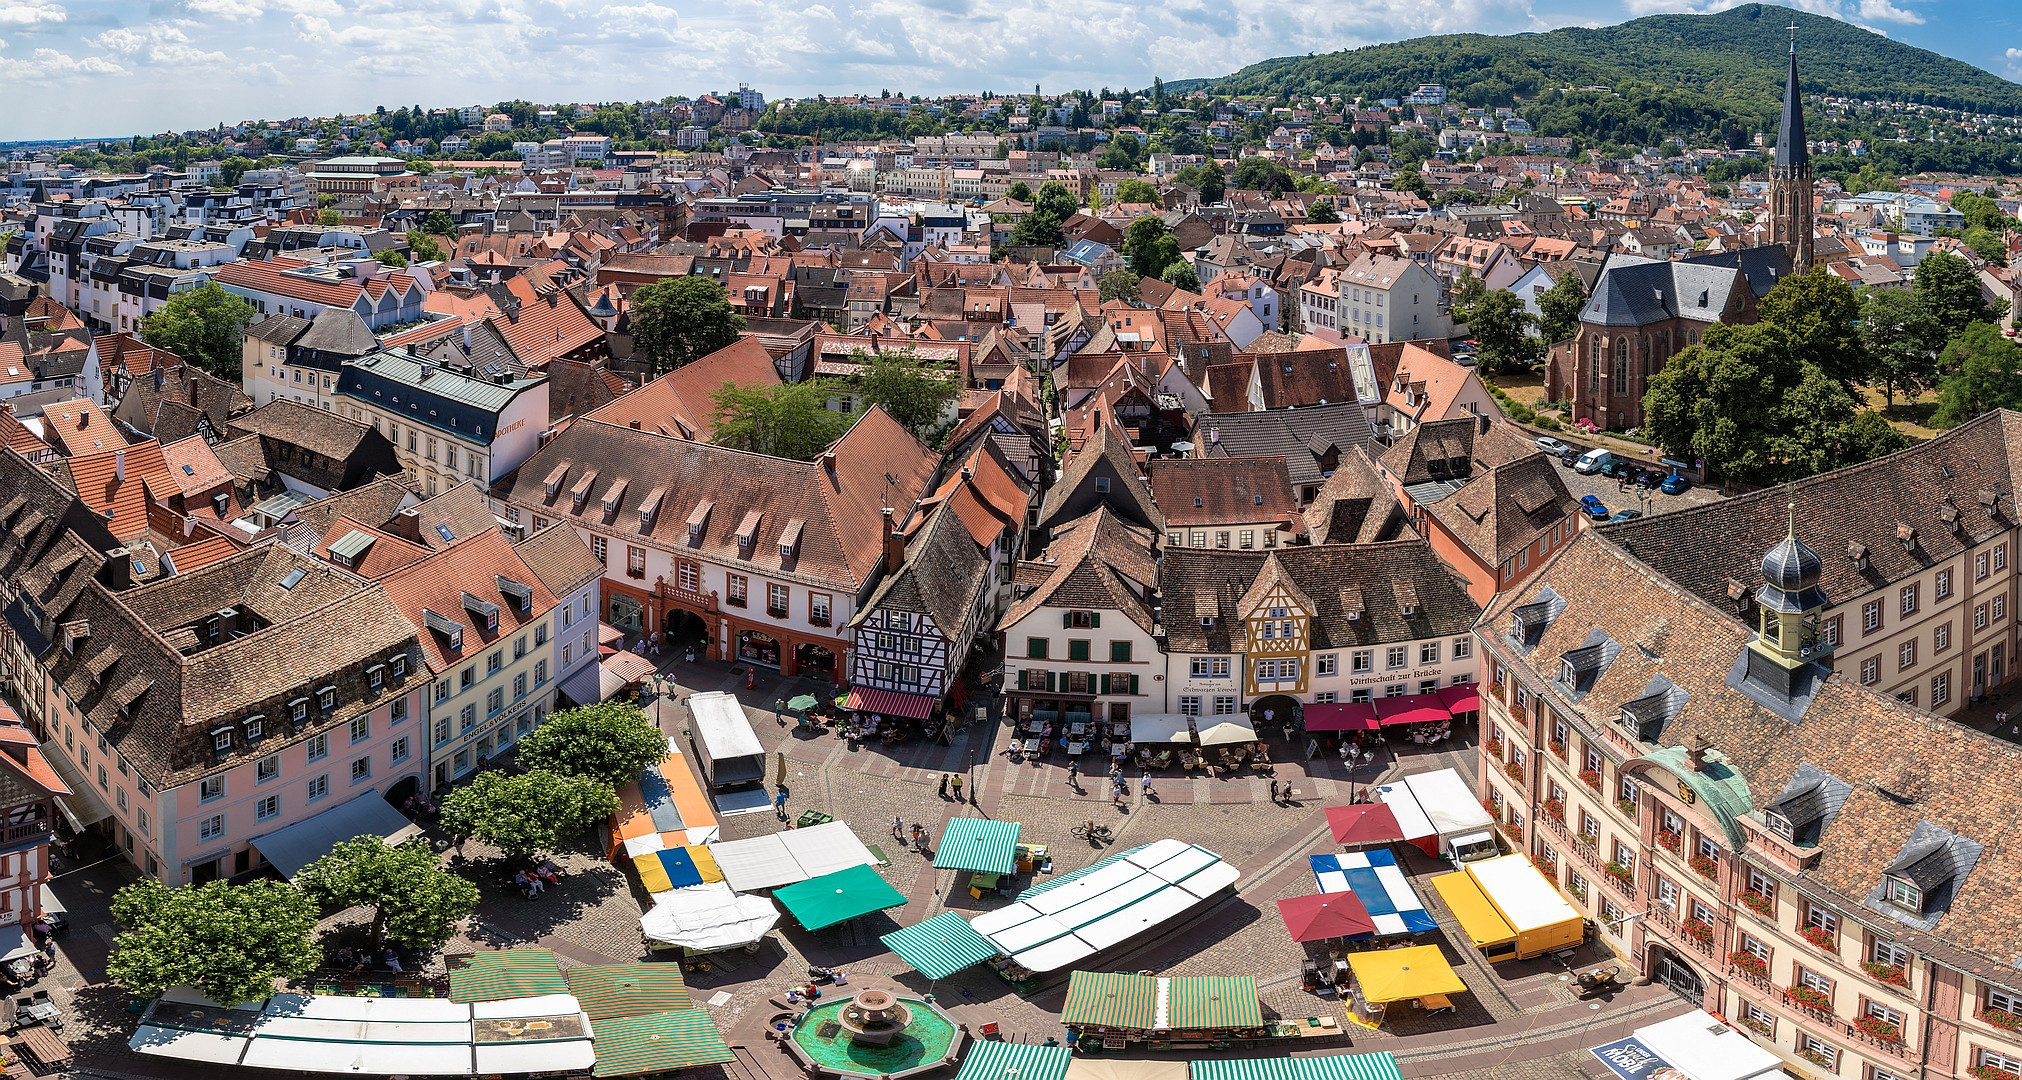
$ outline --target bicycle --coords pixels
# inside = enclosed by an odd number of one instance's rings
[[[1090,822],[1074,827],[1071,831],[1072,837],[1094,841],[1108,841],[1112,835],[1111,830],[1106,826]]]

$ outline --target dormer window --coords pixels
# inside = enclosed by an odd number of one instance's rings
[[[1884,880],[1883,893],[1886,901],[1909,909],[1920,914],[1923,909],[1923,891],[1915,884],[1902,878],[1890,877]]]
[[[385,671],[385,664],[375,664],[367,667],[368,685],[374,691],[381,689],[384,683]]]
[[[263,737],[264,717],[260,714],[255,714],[246,718],[243,722],[246,740],[250,743],[257,742]]]
[[[545,496],[550,499],[555,497],[565,479],[571,464],[570,460],[564,459],[550,473],[545,481]]]
[[[461,594],[462,606],[483,621],[486,629],[496,631],[499,625],[500,606],[476,596],[466,591]]]
[[[233,746],[233,735],[232,730],[228,729],[219,729],[212,732],[214,752],[221,753],[228,752]]]
[[[336,689],[334,685],[321,687],[317,692],[317,698],[318,706],[321,711],[327,712],[333,709],[335,705]]]
[[[1794,840],[1794,830],[1793,825],[1789,818],[1782,814],[1774,811],[1764,810],[1763,815],[1765,823],[1769,828],[1771,832],[1783,839]]]
[[[628,486],[628,481],[620,477],[605,494],[603,502],[603,512],[607,517],[615,515],[622,500]]]
[[[309,702],[309,697],[299,697],[288,702],[289,715],[291,723],[299,725],[306,721]]]
[[[530,613],[533,600],[533,591],[530,585],[518,582],[500,575],[495,575],[495,581],[501,595],[513,601],[515,608],[522,614]]]
[[[389,657],[389,666],[394,677],[401,678],[406,675],[407,663],[407,656],[403,653]]]

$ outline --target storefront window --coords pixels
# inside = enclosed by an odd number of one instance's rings
[[[777,668],[780,664],[780,654],[778,642],[769,636],[757,631],[745,630],[738,633],[738,654],[741,659],[757,664]]]

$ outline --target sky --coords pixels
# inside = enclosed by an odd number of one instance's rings
[[[209,127],[221,122],[367,111],[374,107],[478,105],[519,98],[542,103],[650,99],[751,85],[769,98],[888,90],[911,94],[1146,87],[1154,75],[1174,79],[1223,75],[1259,60],[1440,33],[1507,33],[1609,23],[1661,12],[1703,12],[1736,5],[1737,0],[1020,0],[0,0],[0,140],[104,137]],[[1792,6],[1848,21],[2022,82],[2022,7],[2011,0],[1797,0]]]

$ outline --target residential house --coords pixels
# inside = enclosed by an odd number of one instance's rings
[[[380,476],[402,473],[403,464],[390,440],[370,425],[290,400],[275,400],[231,419],[226,430],[230,443],[249,437],[257,439],[258,457],[281,485],[310,499],[364,484]],[[220,442],[215,449],[230,469],[249,447],[228,449]]]
[[[1368,447],[1372,441],[1369,417],[1363,406],[1354,400],[1306,407],[1268,411],[1203,413],[1195,418],[1192,456],[1205,459],[1263,457],[1280,457],[1286,462],[1287,474],[1300,506],[1312,502],[1345,455],[1359,447]]]
[[[1452,326],[1440,278],[1412,259],[1365,253],[1344,268],[1326,268],[1299,289],[1303,323],[1310,330],[1329,330],[1373,343],[1450,336]]]
[[[1019,564],[1014,580],[1015,600],[998,624],[1005,656],[1002,682],[1007,712],[1018,724],[1053,723],[1064,731],[1067,724],[1128,721],[1133,712],[1164,713],[1162,685],[1152,676],[1164,674],[1153,597],[1158,588],[1157,534],[1116,515],[1106,503],[1096,503],[1090,512],[1058,527],[1040,558]]]
[[[1146,462],[1148,482],[1165,522],[1166,550],[1186,547],[1243,550],[1269,550],[1303,537],[1304,523],[1284,456],[1247,456],[1180,459],[1156,459]]]
[[[1415,503],[1420,531],[1444,561],[1466,580],[1469,594],[1479,604],[1487,604],[1498,592],[1517,587],[1580,529],[1585,516],[1577,499],[1568,491],[1559,475],[1560,466],[1551,456],[1540,451],[1484,469],[1475,470],[1446,497]]]
[[[426,361],[397,348],[345,363],[337,379],[338,413],[378,431],[392,445],[401,466],[417,478],[416,485],[431,496],[468,477],[486,484],[520,466],[535,450],[549,420],[549,383],[544,375],[486,377]]]
[[[10,706],[0,702],[0,927],[19,929],[1,930],[18,946],[33,943],[29,931],[44,913],[44,886],[54,873],[48,850],[62,798],[76,794],[56,772],[36,738]]]

